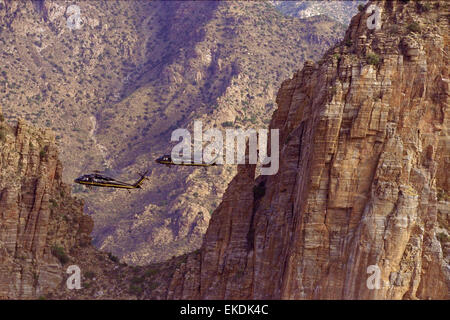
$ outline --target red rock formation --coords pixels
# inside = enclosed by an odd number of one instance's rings
[[[366,25],[367,14],[363,12],[354,17],[341,45],[329,51],[318,64],[308,64],[291,79],[284,82],[277,98],[278,108],[273,117],[270,128],[280,128],[280,168],[277,175],[261,177],[254,181],[255,167],[241,167],[229,187],[219,208],[214,212],[200,253],[192,254],[173,276],[166,298],[239,299],[449,299],[450,272],[447,240],[437,237],[438,228],[448,236],[449,152],[448,117],[449,78],[448,71],[448,21],[445,15],[450,6],[445,1],[425,3],[381,1],[376,3],[382,10],[382,30],[369,30]],[[367,267],[377,265],[380,271],[380,289],[369,289],[366,282],[369,277]],[[447,221],[446,229],[437,221]]]
[[[57,155],[57,150],[52,133],[32,128],[22,121],[19,121],[16,128],[12,128],[4,122],[0,122],[0,227],[0,298],[30,298],[45,294],[58,286],[64,278],[62,264],[54,254],[58,246],[60,255],[67,255],[73,247],[89,245],[93,222],[89,217],[83,215],[83,203],[70,197],[70,188],[62,183],[62,167]]]

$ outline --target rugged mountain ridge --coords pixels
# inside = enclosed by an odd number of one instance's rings
[[[448,101],[449,95],[448,58],[448,2],[372,1],[382,9],[382,28],[378,31],[368,29],[366,23],[368,16],[364,11],[353,18],[342,44],[329,51],[319,63],[309,63],[291,79],[284,82],[277,96],[278,107],[269,127],[280,129],[281,167],[277,175],[255,178],[255,166],[241,166],[224,195],[222,202],[213,215],[200,252],[190,255],[185,263],[175,273],[165,298],[226,299],[448,299],[450,284],[448,227],[449,163]],[[380,288],[371,290],[367,285],[369,266],[380,269]]]

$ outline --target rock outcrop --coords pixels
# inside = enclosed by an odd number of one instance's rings
[[[43,295],[57,287],[63,279],[63,264],[68,261],[70,251],[75,247],[90,245],[93,223],[91,218],[83,214],[83,205],[82,201],[71,198],[69,187],[62,183],[62,167],[57,155],[57,147],[51,132],[36,129],[19,120],[15,128],[10,127],[5,121],[0,121],[0,298],[31,298]]]
[[[354,17],[342,43],[329,51],[319,63],[308,63],[291,79],[284,82],[278,94],[278,108],[271,122],[271,129],[280,129],[280,169],[277,175],[255,177],[255,167],[242,165],[225,193],[222,203],[213,214],[200,253],[193,254],[176,271],[166,294],[165,298],[226,299],[449,299],[450,280],[448,231],[449,157],[449,130],[448,18],[445,14],[449,8],[448,2],[379,1],[374,3],[382,10],[382,29],[370,31],[365,23],[369,15],[363,11]],[[379,288],[375,282],[379,270]]]

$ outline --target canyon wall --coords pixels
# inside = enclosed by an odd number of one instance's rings
[[[374,3],[381,8],[382,26],[380,30],[369,30],[366,23],[369,14],[364,11],[354,17],[342,43],[329,51],[318,63],[308,63],[291,79],[284,82],[277,96],[277,109],[269,127],[280,130],[280,169],[277,175],[255,177],[255,166],[240,166],[237,175],[230,184],[219,207],[213,214],[200,252],[192,254],[176,271],[166,294],[166,298],[225,299],[448,299],[450,279],[448,230],[449,170],[448,99],[449,95],[448,60],[448,2],[379,1]],[[375,269],[380,271],[379,289],[366,284]]]
[[[69,253],[72,248],[90,245],[93,223],[90,217],[83,215],[83,202],[70,197],[70,188],[62,183],[62,169],[53,135],[50,131],[36,129],[19,120],[15,128],[10,127],[5,121],[0,121],[0,289],[0,299],[32,298],[40,296],[55,289],[63,281],[63,264],[69,260]],[[0,120],[4,120],[0,109]]]

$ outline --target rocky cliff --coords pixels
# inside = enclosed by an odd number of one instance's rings
[[[54,135],[50,132],[33,128],[20,120],[14,129],[4,122],[0,121],[0,289],[0,298],[27,298],[39,296],[56,288],[63,279],[62,264],[68,262],[70,249],[80,246],[86,246],[90,244],[93,225],[92,219],[83,214],[83,203],[70,197],[70,188],[62,182],[62,167],[57,155],[57,148],[54,141]],[[0,109],[0,120],[3,120]]]
[[[382,26],[380,30],[368,30],[365,10],[354,17],[342,43],[329,51],[318,63],[308,63],[291,79],[284,82],[277,96],[278,109],[274,114],[270,127],[280,129],[280,169],[277,175],[255,177],[255,166],[241,166],[228,188],[219,207],[213,214],[200,252],[191,255],[176,271],[166,294],[166,298],[233,299],[448,299],[450,282],[448,229],[449,187],[449,136],[448,11],[448,2],[379,1],[374,3],[382,10]],[[374,270],[379,270],[380,287],[369,289],[367,280]]]

